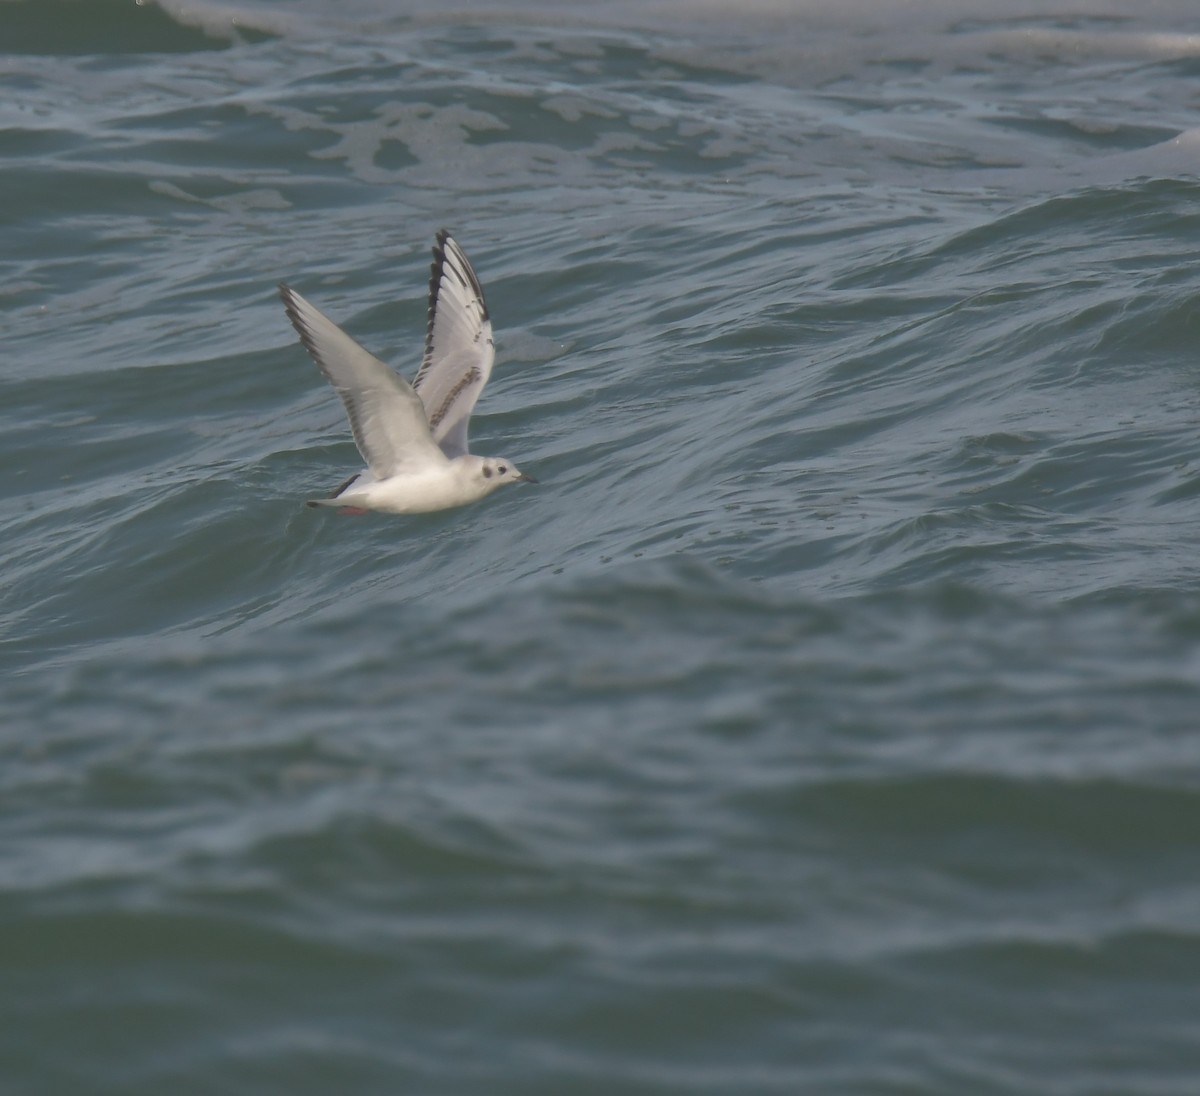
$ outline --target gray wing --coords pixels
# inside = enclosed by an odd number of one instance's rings
[[[430,279],[428,322],[423,360],[413,384],[424,405],[432,436],[448,458],[468,452],[468,423],[474,407],[490,375],[495,357],[492,327],[482,288],[466,256],[445,228],[437,233]]]
[[[376,480],[387,478],[400,469],[445,462],[446,458],[432,439],[423,404],[410,385],[291,288],[282,284],[279,291],[289,318],[309,354],[343,400],[357,447]]]

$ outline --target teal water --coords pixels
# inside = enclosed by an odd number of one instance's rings
[[[509,4],[454,10],[370,3],[132,4],[0,3],[0,491],[0,1091],[24,1094],[505,1093],[1188,1094],[1200,1087],[1200,570],[1199,137],[1194,129],[1200,14],[1187,5],[932,4],[898,15],[886,5]],[[295,340],[274,290],[286,279],[411,377],[419,358],[432,234],[444,224],[464,243],[489,294],[500,358],[471,430],[477,451],[507,455],[542,480],[467,509],[420,517],[343,519],[302,506],[359,466],[339,404]]]

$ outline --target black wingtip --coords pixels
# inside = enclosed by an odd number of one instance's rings
[[[301,330],[301,326],[298,321],[298,316],[295,305],[295,293],[288,284],[280,282],[278,286],[278,294],[283,304],[289,319],[299,332]]]
[[[311,330],[304,321],[297,305],[297,295],[287,284],[281,283],[279,287],[279,292],[287,316],[292,326],[298,335],[301,343],[311,358],[323,372],[325,368]]]
[[[435,244],[431,250],[433,258],[430,270],[427,334],[431,335],[434,316],[436,311],[439,285],[443,276],[447,259],[446,245],[453,235],[448,228],[442,227],[435,235]],[[456,248],[463,261],[464,269],[459,273],[464,285],[468,285],[481,302],[484,319],[491,318],[483,288],[468,258],[459,244]]]
[[[312,353],[311,339],[296,307],[294,291],[285,283],[280,283],[278,287],[279,296],[284,306],[287,317],[298,334],[303,345]]]
[[[445,260],[445,249],[446,241],[451,238],[452,233],[448,228],[442,227],[435,233],[435,243],[431,249],[433,260],[431,267],[430,290],[430,304],[433,304],[437,280],[440,278],[441,270]]]
[[[442,227],[435,233],[435,244],[431,249],[433,260],[431,264],[427,302],[427,316],[425,346],[422,366],[428,362],[432,348],[433,332],[441,281],[445,262],[445,244],[452,234],[448,228]]]
[[[437,231],[435,238],[435,243],[431,249],[432,261],[430,271],[430,285],[429,304],[431,313],[436,300],[437,285],[440,279],[445,260],[445,249],[446,241],[451,238],[450,230],[444,227]]]
[[[418,388],[433,354],[433,335],[441,288],[448,263],[452,273],[464,287],[468,286],[478,299],[483,320],[488,322],[490,314],[483,288],[467,256],[456,243],[455,248],[458,258],[447,259],[447,243],[451,241],[451,231],[444,227],[436,232],[432,253],[433,259],[430,270],[425,345],[422,364],[413,383]]]
[[[433,260],[431,264],[427,301],[426,329],[422,362],[416,381],[421,379],[420,374],[429,361],[432,348],[434,326],[442,267],[444,260],[444,244],[449,235],[448,231],[444,228],[437,232],[435,245],[432,249]]]

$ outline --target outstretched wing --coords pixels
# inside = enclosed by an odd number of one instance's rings
[[[432,439],[423,404],[411,386],[290,287],[281,284],[280,294],[289,318],[313,360],[338,393],[344,403],[357,446],[375,479],[387,478],[402,468],[414,468],[434,463],[444,463],[446,458]]]
[[[427,330],[423,360],[413,384],[425,408],[433,439],[451,459],[468,451],[468,423],[474,407],[490,375],[495,356],[492,327],[482,288],[466,256],[445,228],[437,233],[431,270]]]

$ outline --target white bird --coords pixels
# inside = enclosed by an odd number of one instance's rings
[[[466,256],[444,228],[437,233],[431,270],[427,327],[423,360],[411,386],[289,286],[280,284],[280,294],[289,318],[309,354],[343,400],[356,444],[368,467],[345,482],[331,497],[309,501],[307,505],[340,507],[340,513],[361,514],[370,511],[404,514],[437,511],[478,501],[509,482],[537,482],[506,459],[481,457],[468,453],[468,426],[471,413],[490,375],[495,356],[492,327],[482,288]]]

